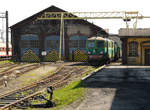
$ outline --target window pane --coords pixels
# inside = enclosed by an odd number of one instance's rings
[[[28,48],[29,46],[29,41],[27,40],[21,40],[21,47],[24,48]]]
[[[58,40],[47,40],[46,47],[47,48],[57,49],[59,47],[59,43]]]
[[[30,43],[30,47],[33,48],[39,48],[39,41],[37,40],[31,40]]]
[[[138,43],[136,42],[130,42],[129,45],[129,56],[137,56],[138,54]]]

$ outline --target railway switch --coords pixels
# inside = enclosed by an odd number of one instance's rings
[[[52,101],[53,95],[54,87],[50,86],[51,87],[47,87],[47,93],[50,94],[49,99],[47,99],[44,95],[40,95],[39,98],[42,99],[46,100],[47,101],[46,106],[47,107],[54,107],[55,105],[56,104]]]
[[[47,88],[47,93],[49,93],[50,94],[49,99],[49,101],[48,99],[46,104],[48,107],[52,107],[56,105],[55,104],[52,100],[53,96],[54,87],[51,86]]]

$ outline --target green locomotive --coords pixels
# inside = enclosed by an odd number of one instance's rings
[[[90,39],[89,37],[86,43],[86,50],[88,57],[88,62],[91,64],[100,64],[107,63],[113,60],[117,60],[120,56],[120,49],[117,43],[112,40],[106,38],[98,37],[91,37]]]

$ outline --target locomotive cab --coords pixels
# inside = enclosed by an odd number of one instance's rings
[[[107,48],[104,47],[107,45],[107,44],[105,39],[101,37],[91,37],[93,38],[89,38],[87,41],[86,47],[87,45],[86,50],[87,48],[88,62],[91,63],[91,62],[94,63],[92,62],[96,63],[105,62],[102,60],[106,60],[105,59]]]

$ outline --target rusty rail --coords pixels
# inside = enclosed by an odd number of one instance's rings
[[[46,89],[41,90],[43,91],[39,91],[29,95],[14,102],[4,106],[0,108],[0,110],[5,110],[10,108],[19,103],[31,98],[40,94],[44,92]],[[0,98],[2,98],[14,93],[19,91],[24,90],[30,89],[37,86],[42,83],[44,83],[50,80],[51,79],[53,78],[51,77],[50,79],[46,79],[46,80],[43,79],[42,81],[35,83],[31,84],[31,85],[23,87],[18,89],[2,95],[0,95]],[[53,84],[50,85],[54,87],[56,88],[57,87],[63,87],[61,86],[69,82],[70,81],[69,77],[71,77],[72,73],[76,72],[73,70],[68,73],[64,74],[63,73],[64,77],[63,77],[59,80]],[[61,72],[61,70],[64,66],[64,65],[60,67],[55,73],[56,75],[60,70]],[[77,74],[73,74],[76,75],[81,75],[86,72],[91,71],[89,70],[85,71],[81,72],[83,73]],[[56,76],[58,77],[62,76],[60,75]],[[53,76],[55,74],[51,75]],[[49,86],[48,84],[47,87]]]
[[[44,92],[46,89],[41,90],[43,91],[39,91],[37,92],[32,94],[20,99],[21,100],[18,100],[12,103],[0,108],[0,110],[4,110],[8,109],[16,104],[28,99],[38,95]],[[50,86],[52,86],[56,88],[58,86],[62,84],[68,82],[66,81],[68,77],[69,78],[74,71],[72,71],[68,74],[69,73],[65,74],[64,73],[64,77],[62,79],[55,83]]]
[[[26,90],[30,89],[38,85],[38,84],[43,83],[43,82],[45,79],[44,77],[43,80],[42,78],[40,82],[35,82],[27,86],[24,86],[24,87],[13,90],[5,94],[0,94],[0,98],[2,98],[9,95],[19,91]],[[63,64],[60,68],[59,68],[50,76],[49,77],[53,76],[55,74],[61,70],[64,66]],[[47,78],[46,80],[48,80]]]

